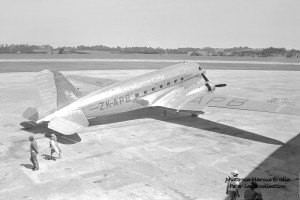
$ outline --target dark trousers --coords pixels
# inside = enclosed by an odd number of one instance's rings
[[[37,158],[37,154],[35,152],[31,152],[31,155],[30,160],[32,163],[34,167],[33,169],[34,169],[38,170],[39,168],[39,164]]]
[[[228,191],[228,198],[226,199],[232,200],[236,200],[237,194],[237,192],[235,191]]]

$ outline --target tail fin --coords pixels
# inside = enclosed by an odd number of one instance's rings
[[[40,72],[34,77],[37,85],[40,98],[41,102],[41,109],[45,112],[49,113],[59,109],[71,103],[72,102],[77,100],[81,94],[70,82],[69,80],[64,77],[64,75],[57,71],[51,70],[44,70]]]

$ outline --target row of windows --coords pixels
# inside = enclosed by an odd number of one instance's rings
[[[148,92],[148,90],[145,90],[143,93],[145,96]],[[159,87],[161,90],[163,88],[163,84],[162,83]],[[136,92],[135,97],[139,97],[139,93],[137,93]],[[154,87],[150,90],[154,91],[157,89]],[[168,86],[172,83],[169,82],[167,82],[167,86]],[[184,77],[181,77],[181,81],[185,80],[184,79]],[[176,80],[175,78],[174,83],[177,83],[177,79]]]

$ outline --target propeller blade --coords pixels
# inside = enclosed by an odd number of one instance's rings
[[[201,73],[202,76],[207,83],[209,81],[207,77],[206,77],[204,73]]]
[[[212,90],[211,86],[207,83],[205,85],[208,89],[209,92],[213,91]]]
[[[215,87],[223,87],[227,86],[227,84],[216,84]]]

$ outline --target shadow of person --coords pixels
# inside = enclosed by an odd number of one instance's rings
[[[52,158],[50,155],[44,154],[40,156],[42,156],[45,160],[54,160],[55,162],[56,158],[52,156]]]
[[[20,166],[22,166],[28,169],[33,169],[34,166],[31,164],[20,164]]]

